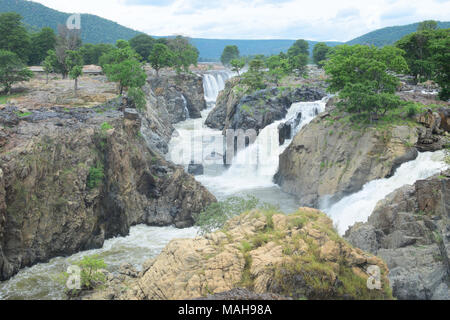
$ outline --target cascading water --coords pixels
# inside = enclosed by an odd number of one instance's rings
[[[394,191],[406,185],[414,184],[417,180],[426,179],[448,168],[448,166],[444,161],[444,151],[433,152],[421,153],[416,160],[405,163],[397,169],[394,175],[390,178],[372,181],[366,184],[361,191],[351,195],[345,198],[328,208],[322,208],[333,220],[337,224],[339,233],[343,235],[349,228],[357,222],[366,222],[374,210],[378,202]]]
[[[226,81],[232,77],[232,73],[228,71],[214,71],[216,72],[211,72],[203,74],[203,83],[205,95],[205,100],[209,106],[213,105],[216,101],[219,94],[225,87]]]
[[[183,94],[181,95],[183,102],[184,109],[185,115],[185,116],[187,120],[190,119],[190,115],[186,98]]]
[[[194,238],[198,232],[197,228],[181,229],[170,227],[159,228],[140,225],[131,228],[129,237],[111,239],[106,241],[102,249],[86,251],[79,253],[67,258],[60,257],[52,259],[49,263],[38,264],[30,268],[23,269],[15,276],[8,281],[0,282],[0,300],[38,300],[42,299],[47,300],[58,300],[65,299],[64,288],[56,279],[62,272],[66,272],[68,267],[85,256],[98,255],[103,259],[108,266],[109,271],[115,272],[123,262],[131,263],[139,270],[144,262],[149,259],[155,258],[170,241],[177,238]]]
[[[275,187],[273,180],[279,166],[279,156],[289,145],[292,140],[287,140],[281,147],[279,144],[279,137],[278,126],[282,123],[295,119],[301,114],[300,122],[294,130],[294,134],[314,119],[317,115],[325,110],[326,103],[326,99],[316,102],[306,102],[296,103],[292,105],[284,119],[275,122],[262,130],[253,144],[237,154],[230,169],[220,176],[216,177],[201,176],[197,179],[212,191],[223,194],[234,194],[244,190],[259,188],[266,188]]]

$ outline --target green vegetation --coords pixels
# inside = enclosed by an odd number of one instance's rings
[[[97,254],[92,256],[86,256],[81,260],[73,263],[73,265],[78,266],[81,272],[80,275],[80,281],[81,289],[72,289],[70,290],[66,288],[66,294],[71,297],[79,296],[82,291],[94,289],[102,285],[106,282],[106,276],[100,270],[108,268],[103,259],[101,259]],[[72,275],[65,272],[59,277],[59,282],[65,286],[69,280]]]
[[[30,36],[21,21],[22,17],[16,13],[11,12],[7,13],[0,14],[0,50],[6,50],[16,54],[19,59],[24,63],[28,63],[28,56],[30,52],[31,48],[31,43]]]
[[[352,45],[358,44],[365,45],[374,45],[380,47],[388,45],[393,45],[397,41],[409,34],[416,32],[419,26],[419,23],[415,23],[408,25],[402,26],[398,26],[383,28],[369,33],[348,42],[347,44]],[[450,28],[450,22],[437,22],[438,27],[442,29]]]
[[[80,52],[82,56],[83,60],[86,65],[99,65],[101,56],[108,53],[114,49],[114,46],[110,44],[94,44],[86,43],[80,48]]]
[[[155,44],[149,56],[148,57],[149,62],[153,69],[155,69],[157,73],[157,77],[159,74],[160,69],[167,67],[171,67],[173,64],[174,56],[173,52],[169,49],[167,45],[158,43],[159,44]]]
[[[100,185],[103,180],[104,176],[104,169],[103,164],[99,163],[94,167],[89,168],[89,174],[87,178],[87,182],[86,185],[89,190],[95,189],[96,188]]]
[[[0,49],[0,88],[2,88],[7,96],[10,92],[13,84],[19,82],[23,81],[27,81],[32,78],[33,75],[32,72],[27,69],[25,65],[16,53]]]
[[[53,29],[46,27],[38,32],[31,34],[31,47],[32,49],[30,53],[28,63],[31,65],[40,65],[42,61],[44,61],[48,51],[54,49],[56,45],[57,38],[55,33]]]
[[[200,227],[200,234],[206,234],[214,231],[223,228],[228,220],[233,217],[243,213],[248,212],[254,209],[269,210],[276,209],[268,203],[261,203],[255,196],[248,196],[247,198],[231,197],[223,201],[211,204],[206,210],[198,214],[194,218],[197,226]]]
[[[183,72],[189,72],[189,66],[193,65],[197,66],[199,54],[199,52],[197,48],[191,44],[187,38],[180,36],[175,37],[175,38],[168,40],[168,46],[173,53],[172,65],[176,68],[177,73]]]
[[[127,95],[128,93],[128,98],[131,98],[137,110],[141,111],[146,109],[146,105],[147,103],[144,91],[140,88],[132,87],[128,90]]]
[[[108,123],[109,122],[105,122],[101,125],[101,129],[103,132],[113,129],[113,126]]]
[[[145,83],[146,79],[146,75],[139,60],[137,53],[132,49],[126,41],[118,41],[115,49],[104,55],[100,58],[100,62],[103,69],[109,80],[114,82],[118,82],[120,95],[122,95],[124,88],[134,87],[141,88]]]
[[[75,94],[77,93],[78,85],[78,78],[82,75],[82,71],[84,63],[82,57],[81,53],[78,51],[73,51],[69,50],[66,54],[66,59],[65,63],[68,69],[68,73],[70,77],[70,78],[75,80],[74,89]]]
[[[224,66],[230,66],[231,61],[234,60],[239,59],[240,55],[240,53],[238,47],[235,45],[229,45],[224,48],[224,49],[220,60]]]
[[[341,110],[349,113],[360,119],[366,118],[371,122],[385,116],[388,112],[397,108],[402,104],[400,99],[395,93],[399,81],[393,72],[401,73],[407,71],[408,67],[405,60],[402,56],[403,51],[397,48],[389,46],[381,49],[375,47],[371,47],[358,45],[352,46],[345,45],[337,47],[325,66],[326,73],[331,76],[328,81],[330,84],[329,91],[334,93],[339,92],[339,97],[343,100],[337,105]]]
[[[328,56],[332,51],[332,48],[328,46],[323,42],[321,42],[316,44],[313,50],[313,59],[314,63],[318,65],[319,67],[323,67],[325,64],[325,60],[327,60]]]
[[[232,70],[231,68],[232,71],[237,73],[240,78],[240,73],[244,67],[245,67],[246,63],[244,59],[234,59],[230,61],[230,66],[231,64]]]

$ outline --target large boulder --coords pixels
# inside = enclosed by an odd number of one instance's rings
[[[403,163],[415,159],[418,153],[414,146],[418,139],[418,134],[415,128],[407,126],[398,126],[385,130],[378,130],[374,128],[360,129],[353,128],[351,123],[335,121],[325,112],[301,130],[295,137],[293,141],[280,157],[280,167],[275,179],[284,191],[299,197],[303,205],[318,207],[322,199],[332,202],[340,200],[345,196],[361,190],[367,182],[393,175],[396,169]]]
[[[448,283],[450,272],[449,258],[450,250],[450,226],[449,222],[450,204],[450,170],[428,179],[416,182],[414,186],[406,186],[392,193],[379,203],[366,224],[359,223],[348,230],[345,237],[352,245],[377,255],[387,263],[390,270],[389,276],[395,297],[406,300],[415,299],[423,300],[438,299],[450,300],[450,290]]]
[[[293,88],[289,87],[285,88],[271,88],[257,91],[251,94],[245,94],[245,87],[240,87],[239,80],[234,80],[228,83],[224,91],[220,94],[215,108],[210,114],[206,122],[209,127],[222,130],[231,129],[235,130],[240,129],[246,130],[253,129],[258,132],[274,122],[284,118],[292,104],[298,102],[310,102],[320,100],[326,95],[322,89],[306,87]]]
[[[173,72],[162,72],[159,76],[149,75],[148,82],[155,97],[157,105],[166,109],[170,119],[170,123],[174,124],[186,120],[188,117],[193,118],[201,118],[201,111],[207,108],[204,96],[203,79],[202,77],[194,74],[182,74],[178,75]]]
[[[302,208],[296,213],[289,216],[258,211],[253,211],[230,220],[223,230],[194,239],[172,241],[138,280],[128,279],[118,286],[114,286],[114,299],[145,299],[156,300],[193,299],[215,295],[226,298],[232,296],[231,292],[243,294],[242,299],[249,295],[265,296],[288,297],[295,299],[392,299],[388,278],[388,268],[379,258],[352,247],[337,235],[333,228],[332,221],[324,214],[314,209]],[[367,283],[372,283],[369,274],[371,268],[380,271],[380,288],[371,290]],[[93,296],[98,298],[103,295],[98,293]]]

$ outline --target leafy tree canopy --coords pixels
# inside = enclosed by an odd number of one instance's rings
[[[315,45],[313,51],[313,59],[314,63],[318,65],[319,67],[323,67],[324,63],[327,58],[328,53],[329,53],[331,48],[324,43],[325,42],[320,42]]]
[[[374,47],[357,45],[351,46],[345,45],[337,47],[335,51],[331,56],[325,67],[326,72],[331,76],[328,81],[330,85],[329,91],[333,93],[339,92],[339,97],[343,100],[340,104],[341,108],[348,112],[368,117],[370,120],[384,114],[391,109],[398,107],[401,103],[399,98],[394,94],[399,83],[398,78],[392,73],[402,73],[408,70],[407,64],[402,55],[403,51],[390,45],[381,49]]]
[[[4,50],[0,50],[0,84],[3,88],[6,94],[9,94],[11,90],[13,84],[19,82],[24,81],[28,81],[33,75],[31,71],[25,65],[17,54],[13,52]]]
[[[55,49],[56,41],[56,35],[53,29],[47,27],[40,30],[42,31],[35,33],[31,34],[31,45],[32,49],[30,53],[29,60],[29,65],[40,65],[43,60],[44,60],[46,56],[48,51]]]
[[[0,49],[7,50],[16,54],[24,63],[28,63],[28,57],[30,50],[30,37],[25,27],[21,21],[22,17],[16,13],[2,13],[0,16]]]
[[[224,66],[229,66],[231,61],[239,58],[240,54],[238,47],[234,45],[229,45],[224,48],[221,58],[221,61]]]
[[[164,44],[159,43],[155,44],[148,58],[149,62],[153,69],[157,70],[157,74],[159,77],[159,70],[166,67],[171,67],[173,63],[173,52]]]
[[[148,62],[148,59],[156,42],[154,38],[145,34],[141,34],[136,36],[130,40],[129,41],[130,46],[142,57],[142,60],[144,60]]]

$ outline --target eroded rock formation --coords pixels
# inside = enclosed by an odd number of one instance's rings
[[[390,270],[390,278],[394,296],[400,299],[414,299],[425,300],[429,299],[450,300],[449,282],[450,278],[450,267],[449,263],[450,247],[450,170],[438,175],[422,181],[418,181],[412,186],[406,186],[394,192],[378,203],[377,207],[366,224],[358,223],[347,231],[345,238],[355,246],[377,255],[386,262]]]
[[[388,299],[392,298],[387,277],[388,269],[380,259],[352,247],[337,235],[333,228],[332,222],[325,214],[313,209],[301,208],[297,213],[289,216],[265,212],[253,211],[230,220],[223,230],[196,239],[172,241],[156,259],[148,262],[140,276],[123,278],[116,280],[111,276],[106,288],[86,297],[91,299],[194,299],[214,294],[225,297],[240,288],[245,288],[251,291],[251,296],[267,296],[274,293],[278,297],[291,297],[295,299]],[[367,285],[369,276],[367,272],[368,266],[379,266],[381,273],[381,290],[370,290]]]

